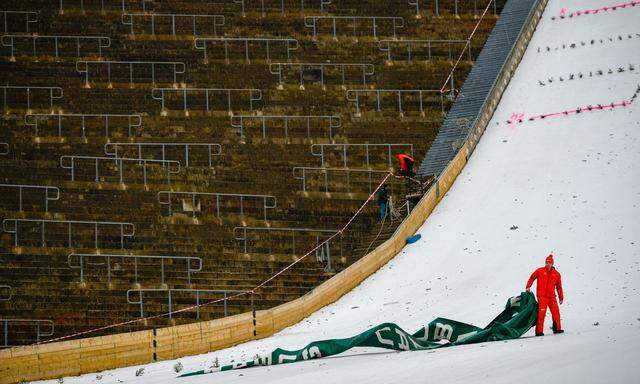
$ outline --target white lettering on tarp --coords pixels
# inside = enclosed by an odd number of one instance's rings
[[[477,332],[478,331],[473,331],[463,334],[459,335],[455,341],[458,342],[459,342],[463,341],[476,334]]]
[[[436,326],[434,332],[434,340],[436,341],[444,339],[449,341],[453,333],[453,327],[449,324],[436,323]]]
[[[398,348],[405,351],[410,350],[407,337],[406,334],[399,329],[396,329],[395,332],[399,335],[400,339],[399,341]]]
[[[424,336],[420,337],[416,337],[417,340],[424,341],[428,341],[429,330],[429,326],[428,325],[424,327]]]
[[[311,358],[318,358],[322,357],[321,353],[318,347],[317,346],[313,346],[308,349],[304,349],[302,352],[302,356],[304,360],[307,360]]]
[[[278,358],[278,363],[280,364],[288,362],[292,362],[297,360],[297,356],[295,355],[291,355],[281,354]]]
[[[378,340],[381,344],[393,346],[394,345],[393,340],[389,339],[386,339],[382,337],[381,332],[386,331],[390,331],[390,329],[389,327],[385,327],[380,329],[375,332],[376,335]]]

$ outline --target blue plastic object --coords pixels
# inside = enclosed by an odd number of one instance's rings
[[[417,234],[412,236],[411,236],[406,239],[406,243],[409,244],[415,243],[416,242],[421,239],[421,234]]]

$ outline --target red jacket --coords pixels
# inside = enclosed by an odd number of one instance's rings
[[[395,157],[399,160],[400,164],[400,170],[403,171],[407,171],[410,167],[411,169],[415,161],[411,156],[401,153],[399,154],[395,154],[394,157]]]
[[[561,301],[564,299],[560,273],[553,267],[548,272],[545,266],[535,270],[527,282],[526,288],[528,289],[532,286],[533,282],[537,279],[536,297],[552,298],[555,299],[555,292],[557,289],[558,297]]]

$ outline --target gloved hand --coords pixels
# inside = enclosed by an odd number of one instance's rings
[[[530,288],[526,288],[526,292],[530,292],[532,290]]]
[[[563,299],[560,299],[559,302],[560,305],[564,304],[563,303]]]

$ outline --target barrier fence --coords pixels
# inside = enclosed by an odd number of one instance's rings
[[[241,55],[242,59],[248,62],[260,52],[266,61],[270,61],[274,54],[281,56],[285,56],[288,61],[291,57],[291,53],[299,48],[299,41],[293,38],[272,38],[250,37],[220,37],[216,38],[196,38],[194,41],[194,47],[203,52],[203,58],[207,63],[212,48],[206,48],[209,46],[222,45],[224,53],[225,62],[229,62],[231,54],[236,58]],[[230,51],[230,48],[241,46],[240,52],[237,50]],[[274,53],[274,45],[277,50]]]
[[[11,324],[17,327],[21,324],[32,329],[35,328],[35,341],[40,342],[41,338],[52,336],[54,333],[54,322],[50,320],[36,319],[16,319],[0,318],[0,323],[2,324],[3,334],[3,342],[0,346],[0,348],[6,348],[20,345],[11,345],[9,339],[9,325]]]
[[[245,217],[246,201],[249,200],[261,202],[262,206],[258,208],[263,212],[264,221],[267,221],[267,213],[269,209],[275,209],[277,204],[277,200],[275,196],[271,195],[247,194],[222,193],[206,192],[189,192],[167,191],[161,191],[157,193],[158,204],[167,205],[168,215],[172,215],[174,212],[172,205],[173,197],[178,197],[179,201],[182,202],[183,210],[190,208],[193,218],[196,218],[196,212],[205,212],[204,201],[208,198],[212,198],[215,202],[215,208],[216,217],[220,219],[221,208],[228,208],[228,205],[221,205],[221,202],[232,200],[239,201],[238,213],[241,217]],[[186,200],[179,197],[184,196],[189,199],[190,206],[186,204]]]
[[[252,253],[265,253],[258,250],[268,251],[268,254],[273,254],[272,242],[274,242],[273,237],[279,237],[273,233],[284,233],[284,237],[289,237],[289,240],[275,240],[280,245],[289,243],[291,246],[290,250],[287,254],[295,255],[302,248],[300,247],[296,248],[296,240],[307,240],[310,238],[315,241],[314,247],[322,244],[321,238],[336,234],[338,230],[307,228],[281,227],[254,227],[240,226],[233,229],[234,240],[241,245],[242,252],[246,254],[249,253],[249,244],[254,245]],[[343,256],[343,251],[342,234],[340,234],[339,248],[340,256]],[[309,249],[307,243],[302,249]],[[253,232],[253,243],[250,236]],[[296,233],[299,233],[298,239],[296,239]],[[269,246],[264,246],[265,241]],[[266,233],[267,239],[263,233]]]
[[[33,103],[36,101],[32,99],[43,95],[41,94],[46,94],[45,99],[48,99],[48,106],[52,111],[54,107],[53,101],[63,97],[63,91],[61,87],[39,86],[10,86],[6,85],[1,87],[3,98],[3,111],[7,112],[9,109],[9,103],[8,96],[11,96],[11,93],[19,93],[24,92],[25,100],[17,104],[18,108],[20,106],[26,107],[27,110],[31,110],[34,106]],[[41,106],[41,102],[36,105]]]
[[[79,269],[80,275],[80,282],[84,283],[87,269],[92,266],[104,266],[106,263],[107,277],[107,283],[111,283],[113,272],[111,264],[112,260],[120,260],[119,267],[126,265],[125,260],[133,260],[134,280],[135,285],[139,283],[139,267],[147,266],[151,265],[143,261],[159,261],[160,267],[160,284],[164,285],[166,280],[165,267],[167,261],[176,262],[186,262],[186,269],[187,283],[191,285],[191,277],[193,273],[202,271],[202,261],[201,257],[181,256],[146,255],[130,254],[103,254],[72,253],[68,255],[67,262],[70,269]],[[105,263],[93,263],[89,261],[85,261],[85,259],[102,259]]]
[[[21,52],[27,56],[27,49],[33,58],[44,54],[43,47],[48,47],[53,43],[52,55],[56,58],[74,54],[76,58],[87,56],[91,56],[102,57],[103,49],[111,47],[111,41],[109,37],[103,36],[80,36],[58,35],[8,35],[1,36],[0,40],[3,46],[10,48],[10,56],[12,60],[15,60],[16,51]],[[87,44],[95,46],[95,50],[88,50],[86,47]],[[71,49],[66,45],[71,42]]]
[[[99,2],[99,10],[103,13],[109,10],[119,11],[125,14],[129,5],[130,6],[132,2],[135,3],[139,3],[143,12],[147,12],[147,3],[152,3],[155,1],[153,0],[94,0]],[[76,3],[82,13],[86,12],[86,6],[87,0],[59,0],[59,13],[64,15],[64,8],[70,4]],[[74,7],[71,4],[70,7]]]
[[[17,189],[18,207],[18,211],[23,211],[23,199],[25,190],[29,190],[44,191],[44,196],[43,203],[45,212],[48,212],[49,201],[55,201],[59,200],[60,195],[60,191],[58,187],[39,185],[32,185],[10,184],[0,184],[0,189]],[[51,191],[56,195],[50,196],[49,192]]]
[[[41,128],[40,122],[53,121],[55,125],[52,129],[48,124],[46,128],[57,130],[57,137],[70,136],[70,134],[63,134],[63,129],[68,129],[63,124],[63,120],[80,120],[80,137],[85,138],[87,133],[88,123],[97,120],[104,126],[99,128],[104,130],[104,137],[109,137],[113,130],[122,127],[126,128],[127,136],[131,137],[133,134],[133,129],[141,127],[142,121],[141,115],[137,114],[113,114],[109,113],[97,114],[80,114],[58,113],[51,113],[47,114],[25,114],[25,124],[29,126],[33,126],[35,130],[35,136],[39,136],[45,128]]]
[[[151,83],[155,85],[159,77],[158,72],[166,72],[170,78],[170,83],[177,86],[178,82],[178,74],[185,74],[185,62],[159,61],[93,61],[81,60],[76,62],[76,69],[79,74],[84,74],[85,82],[85,87],[89,87],[90,67],[106,67],[107,73],[107,81],[111,86],[112,82],[112,69],[116,70],[123,67],[127,68],[124,74],[128,79],[130,86],[133,87],[135,83],[141,81],[134,81],[134,67],[147,67],[147,71],[140,71],[144,73],[145,77],[135,77],[135,80],[150,79]],[[94,73],[98,72],[100,68],[95,68]],[[117,75],[123,76],[122,70]]]
[[[213,168],[213,157],[222,155],[222,148],[220,144],[214,143],[162,143],[158,142],[130,143],[113,142],[104,144],[104,151],[107,156],[112,156],[116,158],[123,157],[123,153],[128,155],[132,152],[131,149],[135,152],[136,156],[131,158],[140,160],[149,158],[149,156],[153,156],[158,151],[143,156],[143,148],[149,151],[160,149],[160,160],[167,161],[169,156],[174,154],[173,148],[184,154],[181,156],[184,160],[184,167],[187,168],[195,161],[193,151],[204,147],[206,154],[206,162],[209,168]]]
[[[22,11],[4,10],[0,10],[1,18],[3,21],[3,31],[5,35],[11,32],[17,32],[15,31],[9,31],[9,25],[13,18],[20,18],[24,19],[25,30],[26,34],[30,32],[30,24],[37,23],[38,19],[38,12],[30,11]]]
[[[144,294],[163,293],[167,294],[168,317],[172,320],[172,314],[177,312],[173,310],[175,306],[175,295],[181,293],[191,294],[195,295],[195,305],[187,307],[187,309],[195,309],[196,313],[196,319],[200,319],[201,313],[201,301],[211,300],[211,296],[224,296],[221,300],[223,304],[224,316],[228,316],[228,301],[233,298],[239,293],[250,295],[250,299],[252,311],[254,311],[254,293],[250,291],[230,290],[193,289],[159,289],[150,288],[146,289],[129,289],[126,294],[128,303],[139,305],[141,318],[145,317],[144,312]],[[138,300],[132,299],[132,293],[138,293]],[[185,311],[180,312],[184,313]]]
[[[373,64],[349,63],[272,63],[269,67],[270,73],[278,76],[278,81],[280,89],[284,84],[283,68],[289,68],[297,72],[298,83],[300,87],[304,87],[305,82],[320,82],[321,86],[325,88],[325,81],[332,72],[337,72],[339,76],[334,76],[331,78],[338,78],[340,85],[344,86],[348,83],[354,83],[346,79],[351,78],[357,78],[356,82],[364,86],[367,84],[367,77],[374,75],[374,68]]]
[[[462,45],[465,52],[467,50],[468,60],[472,62],[471,43],[467,40],[447,40],[425,39],[411,39],[389,40],[379,40],[379,50],[386,53],[388,63],[396,60],[392,54],[392,48],[395,47],[405,46],[407,61],[412,61],[421,58],[428,61],[432,60],[434,56],[438,57],[442,57],[442,46],[444,46],[447,59],[452,62],[455,56],[452,51],[455,45]]]
[[[100,231],[99,228],[104,227],[114,227],[120,231],[108,233],[105,236],[118,239],[120,244],[121,249],[124,249],[125,242],[125,238],[130,238],[134,236],[135,230],[134,224],[125,222],[91,221],[65,220],[29,219],[8,218],[3,220],[3,231],[14,235],[14,246],[19,246],[20,224],[32,224],[31,229],[40,228],[40,241],[41,247],[47,247],[46,238],[45,224],[57,226],[58,231],[53,231],[56,236],[55,242],[65,242],[58,236],[60,233],[60,228],[64,227],[66,231],[65,239],[67,248],[73,248],[74,245],[73,238],[74,231],[72,226],[80,226],[92,232],[93,238],[94,248],[99,248]]]
[[[78,163],[89,162],[94,163],[92,180],[97,183],[101,182],[101,178],[114,177],[106,173],[112,166],[116,168],[117,177],[119,184],[124,184],[124,163],[142,167],[142,181],[145,187],[148,185],[148,166],[159,165],[164,169],[167,184],[171,184],[171,174],[179,174],[181,167],[179,161],[169,160],[141,159],[92,156],[70,155],[60,156],[60,164],[61,168],[70,169],[70,181],[76,181]],[[99,163],[106,164],[107,168],[103,167],[103,172],[101,177]],[[132,180],[137,183],[137,178]]]
[[[328,137],[332,139],[336,130],[340,128],[342,123],[340,116],[336,115],[235,115],[231,117],[231,126],[237,129],[239,136],[245,138],[245,131],[249,128],[255,127],[249,125],[251,121],[256,121],[260,124],[256,127],[260,130],[263,139],[268,138],[267,130],[283,130],[285,139],[289,139],[293,131],[303,130],[307,139],[311,139],[315,136],[311,133],[318,130],[327,131]],[[279,121],[283,124],[280,126],[267,126],[268,121]],[[319,127],[311,123],[315,121],[320,122]],[[292,122],[301,121],[302,125],[297,125]]]
[[[421,10],[425,10],[429,3],[433,3],[433,11],[436,16],[440,16],[440,11],[444,9],[440,5],[440,0],[427,1],[425,0],[407,0],[409,6],[414,7],[416,12],[416,16],[419,17],[421,16]],[[482,8],[478,8],[478,0],[469,0],[462,2],[462,4],[460,0],[454,0],[454,4],[452,11],[455,16],[459,16],[461,10],[461,6],[467,6],[470,12],[472,10],[474,15],[477,15]],[[497,15],[497,5],[495,1],[496,0],[492,0],[489,2],[493,4],[493,11],[494,15]]]
[[[149,13],[122,13],[122,24],[130,27],[130,34],[135,35],[135,20],[139,20],[141,25],[144,22],[148,27],[150,31],[150,35],[154,35],[158,34],[167,28],[170,30],[170,35],[175,37],[181,30],[183,33],[190,32],[190,36],[197,36],[210,33],[217,36],[219,27],[225,26],[225,17],[222,15],[198,14],[171,14]],[[145,27],[139,27],[143,29],[143,33],[147,32]]]
[[[378,113],[382,111],[382,102],[385,100],[382,95],[390,95],[394,103],[399,114],[403,115],[407,107],[417,105],[420,112],[421,116],[425,115],[425,104],[440,104],[440,109],[443,114],[445,113],[445,102],[443,93],[439,90],[423,89],[349,89],[346,93],[346,100],[355,103],[355,116],[361,116],[361,110],[365,105],[363,101],[369,96],[373,95],[375,102],[375,109]]]
[[[258,3],[260,11],[264,17],[267,10],[278,9],[283,16],[286,8],[285,4],[285,0],[273,0],[274,3],[279,3],[279,7],[275,6],[270,6],[266,4],[265,0],[234,0],[234,3],[240,4],[242,14],[245,15],[246,13],[246,9],[251,7],[251,3]],[[327,6],[331,4],[333,0],[299,0],[300,4],[299,9],[300,12],[304,12],[305,9],[309,9],[314,10],[318,9],[320,12],[324,12]]]
[[[348,154],[347,152],[349,148],[360,149],[364,149],[364,165],[367,169],[371,167],[371,148],[382,148],[386,154],[389,169],[392,168],[393,157],[392,153],[394,149],[399,153],[402,153],[408,149],[408,150],[413,157],[413,144],[403,143],[394,143],[372,144],[368,143],[360,144],[353,144],[339,143],[337,144],[315,144],[311,145],[311,154],[320,158],[321,163],[321,167],[327,167],[327,147],[331,153],[340,153],[342,160],[342,164],[344,168],[348,168]]]
[[[388,32],[395,39],[397,36],[397,30],[404,27],[404,17],[382,16],[305,16],[304,21],[305,27],[312,28],[312,33],[313,39],[317,38],[319,27],[318,25],[323,21],[328,20],[331,27],[333,38],[337,40],[338,21],[341,25],[346,24],[353,32],[353,36],[357,36],[358,26],[358,22],[365,22],[370,25],[370,36],[377,38],[380,33],[380,29],[383,28],[383,33]]]
[[[337,168],[313,167],[293,167],[293,177],[302,181],[302,192],[308,192],[312,188],[317,188],[322,190],[326,193],[335,192],[344,192],[348,193],[363,192],[362,185],[366,185],[365,190],[371,193],[379,182],[379,179],[374,179],[374,175],[382,176],[388,174],[388,171],[365,169]],[[364,179],[358,177],[354,177],[353,174],[358,175],[364,175]],[[340,175],[343,177],[336,181],[336,175]],[[331,183],[329,180],[331,173],[333,175]]]
[[[191,104],[192,107],[204,108],[205,111],[209,112],[214,108],[226,108],[229,113],[233,113],[233,100],[232,95],[245,94],[244,101],[248,101],[250,111],[254,111],[254,104],[262,99],[262,91],[259,89],[246,88],[242,89],[222,88],[181,88],[177,89],[171,88],[153,88],[152,93],[152,98],[161,102],[161,109],[165,114],[167,110],[165,94],[170,94],[174,93],[178,94],[178,98],[182,98],[181,106],[186,115],[188,115],[189,107],[187,93],[196,94],[204,94],[204,105],[201,103],[198,105]],[[222,103],[211,103],[210,95],[215,95],[214,102],[218,99],[222,99]]]

